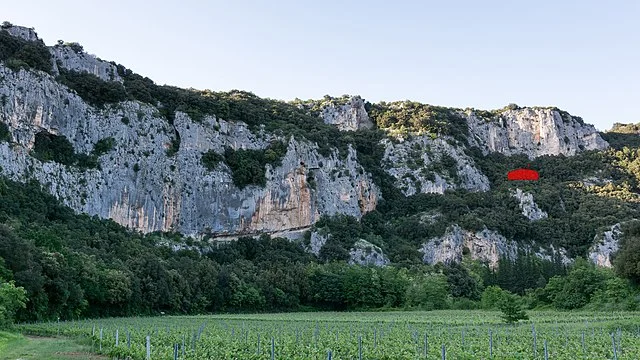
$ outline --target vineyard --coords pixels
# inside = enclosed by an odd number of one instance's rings
[[[25,324],[16,325],[17,330],[27,334],[49,336],[90,337],[95,351],[113,357],[139,359],[480,359],[636,359],[640,353],[640,313],[556,312],[530,312],[530,321],[512,325],[502,323],[498,312],[474,311],[433,311],[429,312],[397,312],[301,313],[199,316],[171,316],[140,318],[120,318]]]

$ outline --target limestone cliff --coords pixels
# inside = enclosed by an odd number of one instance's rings
[[[118,75],[115,65],[99,59],[95,56],[84,52],[81,46],[76,43],[65,43],[61,41],[54,46],[48,48],[52,56],[54,74],[59,74],[58,63],[65,69],[85,72],[93,74],[106,81],[112,81],[123,82],[122,78]],[[3,29],[13,36],[29,41],[41,41],[33,28],[14,25]]]
[[[119,76],[115,65],[106,62],[99,59],[93,55],[88,54],[83,51],[74,50],[70,45],[59,44],[50,48],[54,61],[54,73],[59,73],[58,64],[64,68],[70,70],[85,72],[95,75],[106,81],[116,81],[122,83],[123,79]]]
[[[376,207],[379,191],[358,163],[356,151],[351,148],[345,160],[335,153],[327,157],[319,155],[316,145],[291,138],[281,166],[267,169],[266,187],[250,186],[241,190],[234,186],[228,169],[223,165],[212,171],[206,170],[200,163],[201,154],[211,149],[222,152],[224,147],[257,149],[265,148],[274,135],[252,133],[245,124],[208,116],[201,122],[194,122],[185,114],[177,111],[173,126],[160,116],[155,107],[137,102],[125,102],[99,109],[89,106],[81,98],[47,74],[24,70],[14,71],[0,64],[0,95],[4,100],[0,105],[0,120],[8,125],[13,142],[0,144],[0,163],[3,175],[23,182],[33,177],[63,202],[77,211],[112,219],[121,224],[145,232],[173,230],[192,235],[205,232],[213,234],[287,230],[310,226],[320,215],[342,213],[358,217]],[[100,168],[84,171],[52,162],[43,163],[30,156],[36,134],[43,131],[66,136],[78,153],[90,153],[98,140],[113,137],[116,144],[112,151],[99,157]],[[176,136],[180,136],[181,146],[175,156],[168,156],[166,150]],[[322,164],[311,172],[304,164]],[[307,179],[313,177],[316,189],[309,187]],[[77,67],[89,70],[90,65]]]
[[[489,179],[475,167],[474,160],[463,152],[463,148],[454,146],[450,143],[451,139],[447,137],[431,138],[430,136],[420,135],[406,140],[398,137],[396,141],[384,140],[385,151],[382,166],[387,172],[396,179],[396,185],[407,197],[416,193],[442,193],[446,190],[460,188],[472,191],[489,191]]]
[[[524,154],[532,158],[544,155],[573,155],[584,150],[595,150],[606,149],[608,145],[592,125],[585,124],[580,120],[556,109],[544,108],[517,108],[506,110],[490,117],[482,116],[471,110],[460,113],[466,117],[469,130],[469,145],[480,147],[485,153],[492,152],[499,152],[507,155]]]
[[[358,218],[375,209],[382,193],[358,159],[366,159],[367,168],[380,177],[390,176],[405,196],[421,193],[443,193],[447,190],[464,189],[475,192],[490,191],[490,182],[475,163],[481,161],[468,147],[477,146],[485,153],[524,154],[530,157],[545,155],[574,155],[582,150],[603,149],[608,146],[593,127],[559,110],[544,108],[512,108],[498,112],[460,111],[449,109],[409,113],[390,107],[385,120],[402,131],[377,131],[369,149],[383,149],[373,157],[356,151],[354,145],[373,132],[351,133],[384,124],[378,111],[359,96],[299,102],[303,119],[286,113],[292,109],[261,108],[245,99],[223,99],[219,104],[241,108],[222,119],[214,106],[193,109],[178,101],[170,107],[166,97],[150,96],[143,101],[121,100],[135,98],[126,87],[131,78],[114,65],[84,52],[80,45],[60,43],[43,51],[51,56],[53,69],[43,71],[20,69],[20,62],[0,62],[0,122],[8,127],[10,142],[0,138],[0,174],[19,181],[36,180],[48,191],[76,211],[110,219],[141,232],[176,231],[193,236],[209,235],[222,240],[263,232],[285,237],[308,228],[323,215],[346,214]],[[451,227],[445,236],[427,241],[422,248],[426,262],[459,260],[466,246],[472,257],[496,264],[499,256],[515,254],[513,246],[500,234],[487,230],[474,233],[463,230],[454,224],[445,224]],[[274,139],[286,143],[286,150],[277,165],[265,165],[265,185],[251,185],[240,188],[234,185],[231,168],[223,161],[210,170],[201,163],[202,154],[212,151],[222,155],[225,148],[265,150]],[[114,146],[98,156],[96,168],[80,168],[51,161],[43,162],[33,156],[36,137],[43,134],[48,137],[59,135],[68,139],[76,154],[91,154],[101,141],[113,139]],[[98,107],[61,83],[75,85],[58,76],[76,72],[93,74],[97,83],[122,90],[125,95]],[[380,249],[358,241],[351,250],[351,261],[380,265],[389,262]],[[534,221],[548,216],[534,202],[531,194],[515,191],[523,215]],[[1,30],[27,41],[40,41],[33,29],[14,26]],[[289,129],[304,122],[322,135],[309,142],[301,129]],[[331,234],[315,235],[311,238],[311,251],[317,254]],[[280,117],[275,120],[265,115],[273,113]],[[341,133],[324,124],[330,124],[345,132]],[[411,132],[412,125],[425,131]],[[143,90],[147,79],[138,81]]]
[[[557,248],[552,245],[546,248],[538,247],[536,251],[532,244],[517,244],[507,239],[496,231],[486,229],[476,232],[466,230],[455,224],[448,228],[443,236],[432,238],[425,242],[419,250],[423,255],[423,261],[428,264],[460,262],[466,254],[472,259],[487,263],[491,269],[496,269],[501,256],[513,260],[517,258],[519,251],[532,254],[542,259],[553,261],[557,260],[566,265],[573,261],[567,257],[566,249]]]
[[[21,38],[28,41],[40,41],[38,35],[34,29],[21,26],[14,26],[4,27],[4,25],[2,30],[7,31],[11,35],[15,37]]]
[[[487,262],[491,268],[496,268],[500,257],[506,257],[510,259],[515,259],[517,255],[517,245],[509,241],[501,235],[496,232],[485,229],[474,233],[463,229],[459,226],[455,224],[448,228],[446,232],[443,236],[431,239],[424,243],[419,251],[424,254],[423,261],[428,264],[460,262],[464,254],[469,254],[472,259]]]

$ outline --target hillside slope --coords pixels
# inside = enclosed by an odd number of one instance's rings
[[[263,232],[296,238],[306,230],[308,243],[320,257],[368,263],[371,248],[381,260],[375,264],[462,259],[463,252],[496,265],[501,256],[515,257],[519,250],[531,250],[543,257],[561,254],[586,256],[595,236],[619,222],[636,217],[634,176],[609,164],[614,153],[593,126],[557,108],[523,108],[513,105],[500,110],[450,109],[407,101],[371,104],[358,96],[287,102],[259,98],[242,90],[223,93],[160,86],[116,63],[110,63],[85,53],[78,43],[61,43],[47,48],[32,29],[7,25],[0,32],[0,139],[0,173],[11,180],[26,182],[33,179],[72,210],[110,220],[143,233],[172,231],[191,236],[222,239]],[[507,170],[530,163],[541,172],[543,180],[536,184],[508,184],[504,180]],[[332,217],[339,215],[362,219],[360,231],[346,237],[331,231]],[[583,183],[588,178],[607,183],[632,198],[598,196]]]

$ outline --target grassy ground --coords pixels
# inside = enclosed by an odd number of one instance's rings
[[[105,359],[107,358],[92,354],[90,346],[72,339],[48,337],[27,337],[17,334],[0,332],[0,360],[15,360],[19,359],[24,360],[36,359],[41,360],[57,360],[80,359]]]

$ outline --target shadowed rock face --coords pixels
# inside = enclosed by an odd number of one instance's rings
[[[466,117],[469,129],[469,145],[480,147],[484,153],[493,152],[499,152],[507,155],[524,154],[532,158],[544,155],[574,155],[583,150],[589,150],[604,149],[608,147],[608,143],[602,139],[594,126],[582,123],[568,115],[563,115],[558,111],[552,109],[538,108],[522,108],[524,109],[506,110],[496,117],[491,119],[485,119],[472,112],[468,112],[461,114]]]

